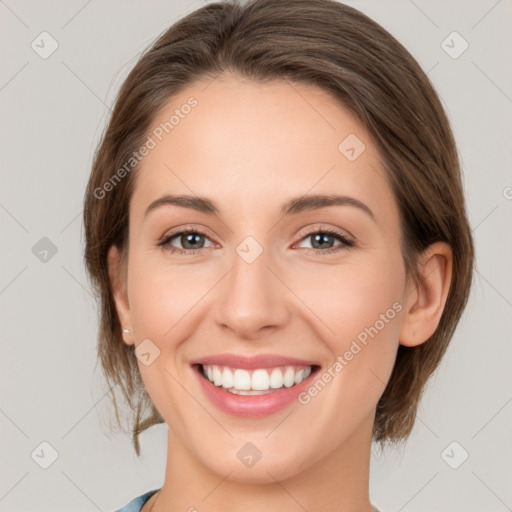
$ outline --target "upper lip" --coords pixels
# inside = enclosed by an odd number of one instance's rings
[[[282,366],[318,366],[318,364],[312,361],[304,360],[273,354],[262,354],[250,356],[239,354],[224,353],[207,356],[193,361],[189,364],[213,365],[226,366],[234,368],[247,369],[251,369],[266,368]]]

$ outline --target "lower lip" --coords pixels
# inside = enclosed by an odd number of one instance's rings
[[[293,402],[301,392],[305,391],[310,384],[312,376],[318,372],[318,366],[313,370],[309,376],[300,383],[288,388],[284,387],[264,395],[238,395],[231,393],[224,388],[216,386],[212,383],[202,374],[202,368],[196,364],[193,368],[198,377],[203,390],[212,403],[226,413],[233,415],[247,417],[257,417],[269,415],[282,410]]]

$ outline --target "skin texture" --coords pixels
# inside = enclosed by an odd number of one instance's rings
[[[150,397],[169,425],[166,475],[162,490],[146,504],[143,511],[186,510],[193,506],[202,511],[310,511],[371,510],[368,487],[371,436],[376,406],[391,373],[399,343],[410,346],[425,342],[436,329],[445,303],[451,276],[451,250],[444,242],[431,245],[421,258],[421,271],[426,277],[417,286],[407,281],[399,244],[401,229],[397,205],[379,163],[379,156],[370,136],[357,119],[320,88],[277,80],[262,85],[225,74],[210,82],[197,82],[172,99],[153,122],[156,127],[193,95],[199,104],[144,158],[130,204],[128,268],[121,267],[116,246],[109,251],[109,267],[120,324],[131,331],[123,341],[137,345],[148,338],[160,349],[160,355],[150,366],[138,365]],[[219,411],[205,396],[189,361],[209,355],[227,352],[249,355],[268,353],[314,360],[326,371],[364,329],[371,326],[397,301],[402,308],[308,405],[297,403],[264,418],[242,418]],[[278,211],[291,197],[333,193],[350,196],[369,206],[376,220],[354,206],[332,206],[282,217]],[[219,217],[168,204],[143,217],[146,207],[164,193],[197,195],[211,198],[221,210]],[[172,253],[157,243],[172,231],[188,228],[190,224],[207,236],[198,240],[196,255]],[[337,229],[356,243],[349,248],[335,237],[315,254],[314,235],[320,227]],[[349,134],[355,134],[367,147],[352,163],[337,148]],[[237,246],[250,234],[264,252],[250,265],[236,253]],[[251,469],[240,462],[236,453],[251,441],[263,455]],[[185,237],[174,237],[171,245],[184,251]],[[326,254],[330,247],[342,248],[337,252]]]

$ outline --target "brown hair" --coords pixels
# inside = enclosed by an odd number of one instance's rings
[[[144,142],[152,121],[169,99],[197,80],[212,78],[226,71],[253,81],[282,79],[315,85],[328,92],[359,118],[374,139],[400,211],[402,231],[401,245],[407,275],[418,280],[417,255],[435,241],[446,241],[453,250],[453,270],[451,286],[438,328],[428,341],[415,347],[400,346],[392,374],[377,406],[373,437],[378,442],[405,440],[413,426],[418,404],[426,382],[441,360],[466,305],[471,285],[474,250],[466,211],[457,150],[449,122],[433,86],[416,61],[398,41],[379,25],[357,10],[333,0],[256,0],[243,3],[232,1],[211,3],[189,14],[167,30],[142,55],[120,88],[110,120],[96,151],[84,201],[85,261],[93,286],[101,302],[98,357],[110,388],[117,419],[120,423],[114,388],[117,384],[134,415],[132,433],[136,454],[140,455],[138,436],[144,429],[164,421],[143,386],[133,346],[124,344],[111,289],[107,261],[108,249],[115,244],[126,258],[130,199],[138,166],[108,189],[104,186]],[[147,406],[152,412],[142,420]]]

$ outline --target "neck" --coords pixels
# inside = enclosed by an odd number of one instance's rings
[[[207,509],[211,512],[235,512],[242,509],[246,512],[277,511],[282,512],[295,512],[299,509],[310,511],[335,512],[352,511],[369,512],[373,510],[369,498],[369,474],[371,439],[371,429],[373,425],[373,416],[363,425],[349,439],[315,464],[300,472],[287,478],[279,480],[273,477],[271,467],[267,472],[269,481],[264,483],[240,482],[229,478],[230,472],[224,475],[213,472],[202,464],[181,444],[179,439],[169,431],[168,436],[167,464],[164,485],[149,505],[153,506],[152,512]]]

